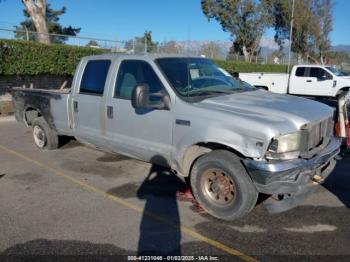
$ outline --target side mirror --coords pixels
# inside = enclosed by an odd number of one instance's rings
[[[152,109],[165,110],[169,110],[170,101],[169,96],[161,93],[150,93],[148,84],[139,84],[133,89],[131,102],[133,107],[136,109]]]

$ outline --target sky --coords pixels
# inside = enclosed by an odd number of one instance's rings
[[[67,7],[67,12],[60,19],[61,24],[66,26],[81,27],[82,29],[79,35],[84,36],[114,40],[126,40],[131,39],[136,36],[142,36],[145,30],[151,30],[153,37],[156,41],[164,41],[175,40],[179,41],[192,40],[222,40],[226,41],[230,40],[230,35],[222,30],[218,22],[213,20],[209,21],[202,13],[200,4],[200,0],[91,0],[46,0],[51,4],[53,8]],[[331,34],[332,45],[346,44],[350,45],[350,29],[349,22],[350,0],[335,0],[335,6],[333,12],[333,31]],[[2,0],[0,4],[0,28],[12,28],[23,20],[23,5],[20,0]],[[273,30],[268,30],[264,37],[269,38],[273,38]]]

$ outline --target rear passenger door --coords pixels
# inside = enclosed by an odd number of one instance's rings
[[[173,117],[171,110],[143,109],[139,109],[135,110],[132,106],[131,97],[133,89],[139,84],[148,84],[151,93],[167,92],[156,72],[149,62],[141,60],[122,60],[119,66],[115,80],[114,89],[108,99],[107,104],[108,111],[107,118],[107,136],[111,150],[132,156],[147,161],[163,164],[165,160],[169,161],[172,144],[172,129]]]
[[[90,60],[85,63],[80,82],[79,87],[74,90],[72,101],[74,124],[73,130],[76,137],[86,142],[91,143],[97,146],[105,146],[105,116],[105,92],[107,84],[108,73],[111,66],[111,60]]]

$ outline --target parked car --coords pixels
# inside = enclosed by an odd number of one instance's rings
[[[291,74],[258,73],[240,73],[238,78],[254,86],[265,89],[272,92],[284,94],[289,94],[307,96],[336,97],[343,92],[348,92],[350,88],[350,78],[345,76],[334,67],[321,65],[297,65],[292,68]]]
[[[320,103],[302,98],[272,93],[260,90],[225,75],[212,61],[205,58],[157,55],[125,55],[109,54],[83,58],[76,70],[71,89],[58,91],[15,88],[13,92],[16,119],[32,127],[35,144],[42,149],[56,149],[61,135],[73,136],[80,141],[104,149],[171,168],[177,175],[189,178],[193,194],[202,207],[215,217],[230,220],[243,216],[252,210],[256,204],[259,192],[274,196],[281,210],[292,208],[314,190],[314,183],[321,183],[335,167],[335,158],[339,151],[339,142],[333,135],[333,109]]]

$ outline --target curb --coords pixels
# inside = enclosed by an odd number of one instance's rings
[[[10,116],[0,117],[0,123],[5,122],[11,122],[15,121],[15,116],[13,115]]]

